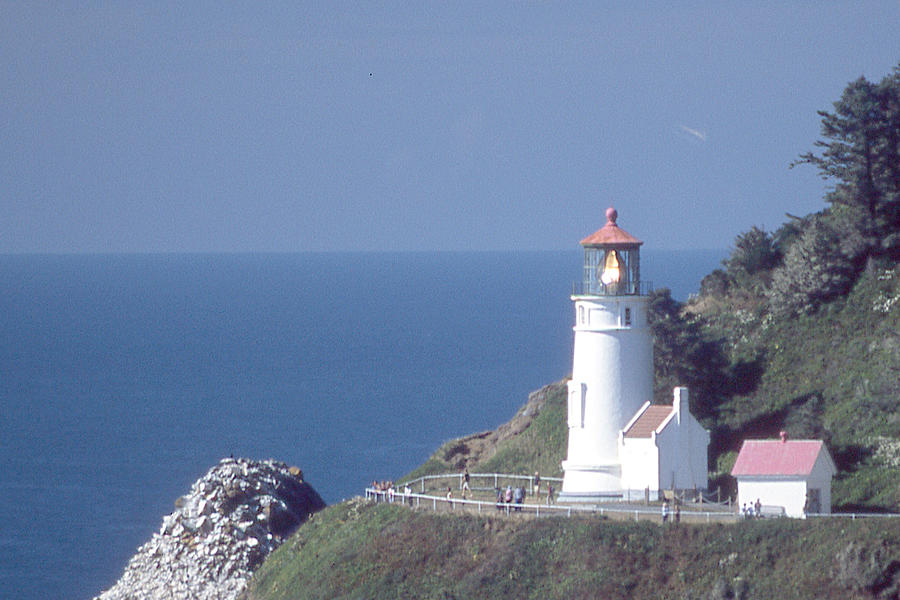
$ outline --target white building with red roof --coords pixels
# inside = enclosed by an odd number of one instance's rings
[[[831,514],[831,483],[837,469],[824,443],[820,440],[789,440],[783,431],[779,440],[745,440],[730,474],[738,481],[738,506],[760,504],[767,507],[782,507],[786,516],[803,517],[808,513]]]
[[[649,490],[652,498],[658,498],[660,490],[691,490],[706,489],[708,484],[708,449],[710,438],[709,434],[689,411],[689,393],[687,387],[679,387],[674,390],[673,405],[656,405],[646,402],[619,434],[619,456],[622,466],[622,484],[626,494],[630,497],[636,494],[643,496],[645,490]]]

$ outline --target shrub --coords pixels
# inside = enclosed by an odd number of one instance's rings
[[[847,292],[856,278],[856,269],[852,260],[842,252],[840,236],[824,218],[814,220],[787,252],[782,266],[775,270],[768,296],[772,311],[782,316],[813,312],[823,303]]]

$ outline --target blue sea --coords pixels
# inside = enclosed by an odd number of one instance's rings
[[[297,466],[328,503],[359,494],[371,479],[397,478],[420,464],[446,439],[494,427],[510,418],[533,390],[566,376],[571,370],[572,282],[581,276],[581,251],[565,252],[366,253],[194,255],[0,255],[0,598],[23,599],[88,599],[115,583],[133,552],[152,535],[179,495],[223,456],[275,458]],[[726,251],[643,252],[643,276],[682,300],[698,290],[700,278],[718,266]]]

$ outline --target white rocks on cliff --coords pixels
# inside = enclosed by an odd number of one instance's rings
[[[312,487],[303,481],[300,469],[275,461],[255,461],[229,458],[223,460],[192,486],[190,493],[177,499],[175,511],[164,518],[160,530],[132,556],[119,582],[94,600],[170,600],[188,598],[200,600],[228,600],[236,598],[244,589],[252,574],[269,552],[278,547],[284,538],[313,512],[326,505]]]

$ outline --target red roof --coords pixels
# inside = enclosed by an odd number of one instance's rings
[[[580,242],[582,246],[596,246],[633,247],[641,245],[643,242],[632,236],[620,228],[616,225],[617,212],[613,207],[606,210],[607,222],[603,227]]]
[[[623,435],[627,438],[647,438],[651,437],[652,432],[658,429],[674,410],[673,405],[650,405],[637,419]]]
[[[731,473],[732,476],[764,476],[768,475],[787,476],[809,475],[813,468],[819,455],[825,448],[823,442],[819,440],[747,440],[743,444]]]

